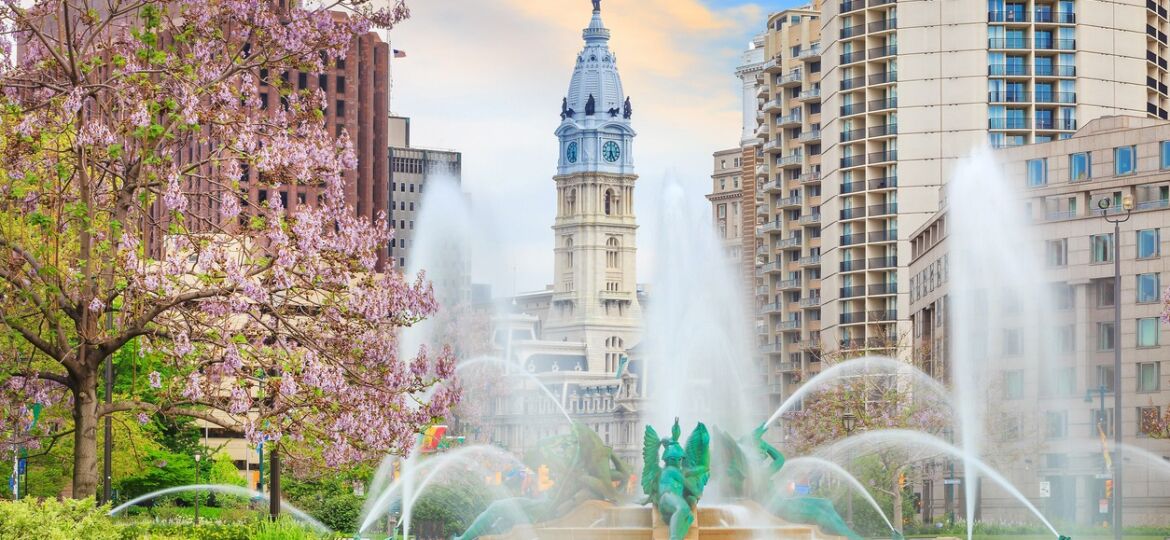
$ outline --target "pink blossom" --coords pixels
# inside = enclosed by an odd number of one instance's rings
[[[153,371],[148,375],[149,383],[150,387],[155,388],[161,388],[162,384],[161,375],[158,371]]]

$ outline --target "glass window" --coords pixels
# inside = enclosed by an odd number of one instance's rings
[[[1090,237],[1091,243],[1091,262],[1098,263],[1112,262],[1114,253],[1113,240],[1113,236],[1111,232],[1110,234],[1093,235]]]
[[[1046,158],[1027,160],[1027,183],[1028,187],[1037,187],[1045,185],[1047,181],[1047,169]]]
[[[1107,393],[1112,393],[1114,389],[1114,384],[1115,380],[1113,366],[1111,365],[1102,365],[1097,367],[1097,387],[1104,387]]]
[[[1123,146],[1114,149],[1115,167],[1115,174],[1119,176],[1131,174],[1136,171],[1136,151],[1135,146]]]
[[[1113,350],[1115,343],[1114,323],[1097,323],[1097,349],[1100,351],[1106,351]]]
[[[1137,303],[1150,303],[1159,301],[1159,275],[1156,273],[1146,273],[1136,275],[1136,281]]]
[[[1096,280],[1097,288],[1097,307],[1112,307],[1114,304],[1115,289],[1114,280],[1111,278],[1106,279]]]
[[[1008,371],[1004,373],[1004,399],[1019,399],[1023,397],[1024,381],[1023,371],[1015,370],[1017,371]]]
[[[1162,169],[1170,168],[1170,141],[1162,141],[1160,144],[1160,157],[1159,164]]]
[[[1067,429],[1067,411],[1048,411],[1046,414],[1046,427],[1045,434],[1047,439],[1057,439],[1065,437]]]
[[[1148,258],[1157,257],[1160,253],[1159,229],[1145,229],[1137,231],[1137,258]]]
[[[1058,240],[1051,240],[1046,242],[1046,259],[1049,266],[1067,266],[1067,239],[1060,239]]]
[[[1069,158],[1070,181],[1075,182],[1087,180],[1091,178],[1090,161],[1090,154],[1086,152],[1071,154]]]
[[[1139,363],[1137,366],[1137,390],[1140,392],[1155,392],[1159,390],[1160,372],[1160,364],[1155,361],[1150,363]]]
[[[1143,318],[1137,320],[1137,347],[1154,347],[1159,345],[1159,318],[1153,318]]]
[[[1004,331],[1003,354],[1006,356],[1011,356],[1020,355],[1022,348],[1022,344],[1021,335],[1019,329],[1008,329]]]

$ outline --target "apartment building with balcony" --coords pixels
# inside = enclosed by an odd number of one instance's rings
[[[1143,415],[1164,415],[1170,403],[1170,365],[1166,365],[1170,328],[1160,323],[1161,293],[1170,283],[1165,257],[1170,251],[1170,122],[1145,117],[1115,116],[1091,120],[1067,139],[1000,150],[996,153],[1008,177],[1022,191],[1020,205],[1033,224],[1033,239],[1044,254],[1044,280],[1051,285],[1056,312],[1048,317],[1060,351],[1047,372],[1039,370],[1040,361],[1021,362],[1008,344],[1020,317],[1004,313],[1001,327],[988,330],[992,342],[1003,335],[1001,347],[992,347],[990,382],[998,391],[987,412],[996,415],[990,435],[1000,446],[1028,448],[1037,460],[1017,460],[1002,471],[1015,486],[1050,485],[1050,496],[1042,499],[1033,488],[1023,491],[1053,521],[1082,524],[1099,523],[1109,516],[1101,512],[1105,470],[1097,426],[1100,421],[1110,442],[1113,436],[1113,392],[1122,391],[1122,436],[1125,443],[1156,456],[1170,456],[1170,441],[1148,437]],[[949,239],[945,208],[910,235],[908,296],[918,368],[943,381],[950,375]],[[1122,489],[1126,525],[1161,524],[1170,508],[1170,486],[1134,453],[1113,461],[1124,466]],[[962,489],[945,483],[941,468],[915,482],[923,501],[921,519],[936,522],[951,512],[963,519]],[[986,483],[980,506],[983,520],[1021,521],[1027,518],[1017,501]],[[1121,200],[1132,199],[1134,208],[1115,239],[1113,224],[1105,220],[1125,215]],[[1121,297],[1114,296],[1114,243],[1120,242]],[[1114,374],[1114,352],[1121,347],[1122,371]],[[1121,305],[1121,327],[1115,328],[1114,307]]]
[[[807,6],[785,10],[769,17],[764,39],[765,60],[758,100],[759,165],[756,172],[759,204],[756,208],[756,247],[755,304],[758,308],[756,333],[772,407],[816,368],[820,328],[821,272],[820,244],[821,168],[821,38],[820,1]]]
[[[888,352],[904,343],[910,330],[907,289],[910,235],[938,209],[938,192],[959,160],[984,143],[1004,148],[1067,138],[1086,121],[1105,115],[1145,115],[1166,118],[1166,12],[1161,3],[1127,0],[1110,4],[1080,0],[1041,0],[941,3],[886,0],[851,0],[824,4],[822,27],[822,200],[822,345],[826,351],[844,349]]]

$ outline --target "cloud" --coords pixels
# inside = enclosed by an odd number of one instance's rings
[[[558,149],[553,132],[559,122],[559,107],[571,77],[575,55],[582,48],[581,30],[589,23],[590,5],[587,0],[504,0],[496,1],[448,0],[411,3],[413,17],[388,35],[394,48],[407,51],[408,58],[392,60],[392,112],[412,118],[412,142],[415,146],[449,148],[463,152],[464,187],[483,214],[479,219],[495,240],[491,249],[478,249],[476,278],[491,280],[500,294],[511,292],[513,279],[520,290],[540,289],[551,280],[555,189],[552,181]],[[668,173],[676,175],[691,197],[701,197],[710,190],[711,152],[738,144],[741,117],[739,83],[732,73],[748,37],[763,19],[762,10],[753,4],[714,9],[694,0],[603,0],[603,19],[614,34],[610,45],[617,55],[625,90],[634,104],[635,149],[640,177],[635,201],[639,222],[639,277],[646,280],[653,258],[646,241],[652,237],[656,211],[654,197]]]

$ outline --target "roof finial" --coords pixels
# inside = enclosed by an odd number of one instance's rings
[[[601,0],[592,0],[593,6],[593,11],[596,13],[600,13],[601,9],[600,4],[601,4]]]

